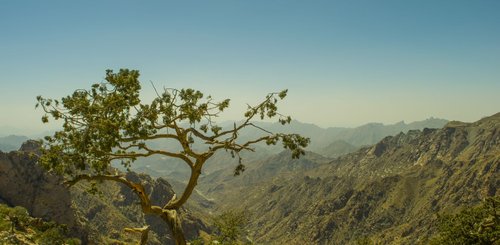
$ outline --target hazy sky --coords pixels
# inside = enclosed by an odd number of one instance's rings
[[[194,88],[219,98],[231,97],[234,108],[223,119],[238,119],[244,104],[258,102],[266,93],[288,88],[289,96],[282,106],[283,112],[301,121],[325,126],[356,126],[368,122],[394,123],[401,120],[410,121],[421,120],[432,116],[454,120],[473,121],[500,111],[500,1],[496,0],[363,1],[359,0],[329,1],[153,1],[42,1],[2,0],[0,7],[0,129],[15,128],[28,134],[48,128],[40,123],[40,112],[34,109],[36,95],[59,98],[79,88],[87,88],[93,83],[103,81],[105,69],[131,68],[141,70],[145,99],[153,97],[152,80],[157,87]]]

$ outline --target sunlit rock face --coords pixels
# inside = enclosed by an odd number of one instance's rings
[[[62,224],[66,224],[72,233],[78,235],[82,238],[85,234],[79,227],[75,213],[71,206],[71,192],[61,184],[61,177],[49,174],[37,165],[37,154],[39,154],[39,144],[35,141],[27,141],[22,146],[20,150],[7,153],[0,152],[0,198],[6,203],[12,206],[22,206],[26,208],[32,216],[55,221]]]
[[[500,113],[472,123],[451,122],[440,129],[413,130],[384,138],[376,144],[364,147],[354,152],[331,159],[327,162],[310,153],[298,160],[285,157],[271,157],[253,165],[249,165],[248,170],[240,177],[206,184],[205,190],[212,197],[229,207],[237,205],[244,208],[250,216],[249,237],[257,244],[356,244],[359,239],[367,238],[379,244],[427,244],[430,237],[435,234],[438,214],[454,212],[477,204],[486,197],[500,195]],[[290,171],[291,166],[300,166],[300,170]],[[259,180],[252,181],[251,176],[260,176]]]

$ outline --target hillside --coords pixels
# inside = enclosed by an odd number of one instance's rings
[[[37,152],[38,146],[35,142],[30,141],[22,145],[21,150],[8,153],[0,152],[0,200],[11,206],[21,206],[27,209],[30,215],[47,220],[51,220],[67,226],[69,235],[77,237],[85,244],[136,244],[140,238],[138,234],[124,233],[124,227],[141,227],[146,224],[151,226],[151,231],[149,237],[149,244],[173,244],[168,227],[163,221],[156,217],[144,216],[138,204],[137,197],[131,190],[113,182],[103,182],[97,184],[98,194],[94,195],[87,192],[91,187],[89,183],[82,182],[69,189],[61,184],[61,179],[57,176],[49,174],[39,167],[36,162],[36,157],[33,153]],[[136,182],[142,182],[153,203],[157,205],[171,198],[174,192],[169,183],[162,178],[154,179],[146,175],[129,172],[125,177]],[[197,218],[193,217],[187,209],[180,210],[187,239],[197,238],[200,230],[209,231],[205,224]]]
[[[78,239],[68,237],[66,233],[66,227],[62,225],[59,225],[53,222],[47,222],[39,218],[35,218],[30,216],[25,208],[19,206],[15,207],[10,207],[0,202],[0,244],[21,244],[25,245],[48,244],[65,244],[76,245],[82,242]]]
[[[245,210],[249,216],[248,238],[258,244],[353,244],[359,239],[365,238],[385,244],[425,243],[435,230],[434,223],[438,214],[452,212],[461,207],[477,204],[483,197],[498,195],[500,150],[500,113],[473,123],[449,122],[443,129],[401,130],[409,124],[400,123],[389,130],[383,130],[379,124],[367,125],[348,134],[344,130],[345,138],[357,139],[358,135],[364,135],[372,140],[380,136],[367,129],[376,128],[385,134],[398,131],[395,135],[386,137],[374,145],[360,148],[343,139],[333,138],[330,144],[324,144],[319,153],[309,152],[299,159],[292,159],[287,150],[277,154],[258,147],[256,154],[243,155],[247,169],[240,177],[234,177],[232,171],[237,162],[227,154],[219,154],[209,162],[196,190],[186,209],[181,210],[184,229],[189,240],[199,236],[199,231],[210,232],[210,228],[201,219],[210,221],[210,214],[228,210]],[[0,154],[0,199],[11,205],[25,206],[33,216],[57,221],[68,225],[69,233],[89,244],[113,243],[134,244],[139,240],[137,235],[122,232],[125,227],[140,227],[147,223],[153,228],[149,240],[151,244],[170,244],[168,230],[162,222],[151,217],[143,217],[133,194],[128,189],[113,183],[98,183],[100,195],[92,195],[87,192],[89,184],[81,183],[68,190],[59,184],[61,180],[40,170],[30,152],[36,152],[36,144],[28,143],[20,151]],[[168,200],[176,189],[179,193],[183,188],[183,171],[161,169],[165,163],[175,164],[166,159],[149,159],[145,164],[137,166],[159,178],[157,180],[143,174],[128,173],[127,178],[144,183],[153,200]],[[165,180],[160,176],[169,176],[170,183]]]
[[[307,150],[329,157],[335,157],[352,152],[358,149],[362,146],[374,144],[386,136],[394,135],[411,130],[429,128],[440,128],[446,124],[448,120],[431,118],[425,120],[414,122],[408,124],[401,122],[390,125],[386,125],[379,123],[371,123],[353,128],[322,128],[313,124],[292,121],[290,125],[284,126],[278,123],[255,122],[255,124],[272,132],[293,133],[297,133],[303,136],[311,138],[311,143]],[[185,176],[190,172],[189,168],[181,160],[156,156],[149,158],[138,159],[132,167],[133,171],[149,174],[155,177],[164,177],[173,178],[181,182],[186,180]],[[208,174],[234,167],[237,161],[231,157],[229,153],[222,152],[217,154],[207,162],[203,169],[204,173]],[[281,152],[283,146],[268,146],[263,144],[256,146],[256,152],[242,152],[243,161],[249,163],[256,161],[260,161],[272,155]],[[240,132],[238,141],[244,142],[265,133],[256,128],[250,127],[245,129]],[[158,140],[151,142],[150,147],[157,149],[177,149],[180,147],[177,142],[166,140]],[[227,128],[233,127],[233,123],[221,123],[221,126]],[[194,148],[201,148],[206,146],[199,142],[194,144]],[[113,166],[120,168],[119,163]]]
[[[354,128],[346,128],[338,127],[322,128],[312,124],[294,121],[286,127],[276,123],[270,123],[256,122],[256,124],[275,132],[298,133],[304,136],[311,138],[312,142],[309,150],[316,152],[328,157],[335,157],[352,152],[363,146],[373,144],[387,136],[396,134],[410,130],[428,128],[440,128],[448,121],[443,119],[430,118],[425,120],[408,123],[401,122],[390,125],[386,125],[379,123],[370,123]],[[132,167],[132,170],[141,173],[145,173],[154,177],[166,177],[173,178],[179,181],[185,181],[184,177],[190,172],[184,162],[175,159],[158,156],[151,157],[138,159]],[[207,163],[204,171],[209,173],[223,169],[236,163],[228,154],[219,153]],[[0,137],[0,151],[7,152],[17,150],[21,147],[22,143],[28,140],[28,137],[19,135],[9,135],[11,136]],[[281,151],[282,147],[257,146],[257,153],[243,153],[245,160],[249,161],[260,160],[273,154]],[[166,140],[158,140],[152,142],[150,146],[159,149],[177,149],[180,147],[177,142]],[[243,131],[240,136],[242,140],[246,140],[263,133],[257,129],[251,128]],[[232,127],[233,123],[222,123],[221,126]],[[118,163],[113,165],[124,171],[121,165]],[[203,147],[202,143],[199,147]]]
[[[332,158],[340,156],[356,151],[359,148],[355,146],[351,144],[350,144],[343,140],[336,140],[325,147],[317,151],[324,156],[328,157],[332,157]]]
[[[442,119],[430,118],[425,120],[410,123],[400,122],[393,124],[385,125],[381,123],[370,123],[353,128],[337,127],[322,128],[313,124],[299,122],[295,120],[285,127],[278,123],[272,123],[256,122],[255,124],[272,132],[297,133],[311,138],[310,150],[315,152],[336,141],[341,140],[357,147],[367,145],[371,145],[390,135],[395,135],[401,132],[406,132],[410,130],[429,128],[441,128],[449,121]],[[243,131],[240,136],[242,141],[246,139],[263,133],[255,128],[248,128]]]
[[[441,129],[414,130],[385,138],[373,146],[363,148],[353,153],[325,162],[313,155],[301,160],[294,160],[285,156],[268,160],[266,164],[249,165],[249,171],[236,179],[226,183],[212,179],[205,182],[207,195],[215,199],[220,209],[237,208],[246,210],[251,217],[249,228],[250,237],[258,244],[353,244],[359,239],[366,238],[382,244],[425,244],[435,231],[435,223],[438,214],[454,212],[461,207],[474,205],[487,196],[498,196],[500,183],[500,113],[473,123],[451,122]],[[268,176],[257,176],[258,181],[245,181],[249,176],[270,171],[270,164],[284,168],[294,167],[297,171],[278,171]]]

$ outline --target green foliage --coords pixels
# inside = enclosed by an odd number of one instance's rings
[[[37,97],[37,107],[42,107],[46,114],[41,119],[46,124],[50,118],[63,121],[63,130],[57,132],[51,137],[46,137],[40,162],[46,168],[61,174],[66,173],[70,174],[80,170],[91,170],[99,174],[106,172],[112,160],[120,160],[126,168],[138,158],[158,154],[179,158],[187,162],[197,160],[199,156],[210,157],[216,150],[224,149],[239,157],[239,152],[243,150],[252,150],[251,145],[262,141],[268,144],[275,144],[281,140],[284,147],[291,150],[294,158],[298,158],[304,152],[303,148],[308,145],[309,139],[296,134],[272,134],[241,144],[235,142],[239,131],[245,127],[254,126],[250,120],[278,117],[278,121],[283,124],[290,123],[291,118],[278,113],[277,103],[286,97],[287,91],[268,94],[263,102],[255,106],[249,106],[244,114],[245,120],[241,125],[235,125],[233,129],[223,130],[213,119],[230,106],[230,100],[214,101],[211,96],[205,96],[202,92],[191,89],[173,89],[167,88],[149,103],[142,103],[139,98],[140,86],[138,71],[122,69],[117,73],[107,69],[104,83],[93,84],[89,90],[78,89],[71,95],[58,100]],[[159,138],[178,140],[184,150],[175,154],[148,148],[147,142]],[[205,152],[194,152],[190,145],[196,141],[204,142],[208,147]],[[237,173],[245,169],[237,166]]]
[[[445,215],[439,218],[438,235],[431,240],[431,244],[500,244],[500,196],[487,199],[477,207],[467,208],[463,210],[459,213],[454,215]]]
[[[231,210],[223,213],[217,216],[213,220],[213,224],[215,228],[215,238],[220,244],[227,245],[239,244],[240,240],[244,237],[245,233],[245,227],[248,222],[248,218],[245,212],[239,211],[235,211]]]
[[[193,245],[201,245],[205,244],[204,240],[201,238],[199,237],[195,239],[190,241],[190,244]]]
[[[19,220],[20,223],[27,223],[30,217],[28,212],[25,208],[20,206],[16,206],[16,207],[11,208],[9,212],[8,213],[8,217],[10,218],[14,218],[14,217]]]
[[[55,244],[60,245],[65,244],[65,238],[64,233],[60,227],[53,227],[46,230],[42,233],[39,235],[37,240],[39,244],[48,245],[52,244],[57,245]]]
[[[32,218],[24,207],[17,206],[12,208],[0,203],[0,241],[7,241],[11,243],[25,244],[20,241],[25,240],[31,241],[37,244],[46,245],[54,245],[63,244],[76,245],[81,244],[80,240],[75,238],[68,238],[67,234],[67,230],[64,225],[60,225],[54,222],[46,222],[38,218]]]
[[[358,239],[357,238],[356,243],[358,245],[374,245],[375,243],[368,237],[363,237]]]
[[[272,146],[281,140],[284,148],[290,150],[294,159],[305,153],[304,149],[309,143],[309,139],[296,134],[275,134],[253,124],[254,119],[277,118],[281,124],[291,123],[291,117],[279,114],[277,103],[286,97],[287,91],[268,94],[262,102],[254,106],[248,106],[243,122],[229,129],[223,129],[213,120],[230,105],[230,100],[214,101],[211,96],[205,96],[202,92],[191,89],[176,89],[166,88],[160,93],[155,89],[157,96],[149,103],[142,103],[139,98],[140,86],[138,71],[122,69],[117,73],[107,69],[105,82],[92,85],[90,90],[76,90],[72,95],[56,100],[37,97],[37,107],[41,106],[45,113],[41,122],[48,123],[50,118],[63,121],[63,129],[52,136],[45,138],[39,163],[50,171],[77,177],[66,183],[73,184],[80,180],[111,180],[120,182],[133,189],[140,199],[143,212],[161,215],[166,211],[174,212],[188,200],[196,185],[204,163],[218,151],[224,150],[240,160],[235,169],[235,176],[245,169],[240,156],[240,151],[254,151],[252,145],[262,142]],[[181,197],[169,201],[162,208],[158,206],[153,207],[141,184],[133,183],[120,176],[112,175],[108,172],[112,160],[120,161],[127,169],[138,157],[148,157],[153,155],[160,155],[179,159],[185,162],[191,169],[191,176]],[[237,141],[239,132],[246,127],[255,127],[268,134],[242,143]],[[181,147],[180,152],[169,149],[153,149],[149,143],[158,139],[175,140]],[[184,239],[180,225],[174,225],[172,231],[177,243],[184,244]],[[167,216],[171,222],[180,223],[176,215]],[[203,143],[204,148],[192,147],[195,142]],[[224,239],[229,241],[234,234],[230,234]],[[231,230],[223,230],[224,235]]]

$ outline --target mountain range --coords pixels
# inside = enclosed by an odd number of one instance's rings
[[[230,210],[241,210],[248,216],[245,240],[258,244],[356,244],[361,241],[370,241],[376,244],[427,244],[436,232],[436,222],[441,214],[454,213],[465,207],[473,206],[485,198],[500,195],[500,112],[472,123],[466,123],[433,119],[407,124],[401,122],[393,125],[369,124],[354,129],[340,128],[323,129],[313,125],[294,121],[286,132],[296,132],[312,138],[312,143],[305,156],[292,160],[290,152],[256,146],[256,153],[242,154],[247,170],[237,177],[232,176],[237,161],[228,154],[217,154],[206,165],[195,192],[182,211],[183,225],[189,239],[212,232],[212,215]],[[18,151],[7,153],[0,152],[0,201],[12,206],[19,205],[26,207],[32,215],[67,224],[74,236],[89,244],[110,243],[132,244],[137,242],[138,237],[122,232],[125,225],[137,227],[148,224],[154,227],[150,240],[151,244],[170,244],[168,230],[155,220],[142,216],[132,193],[121,185],[104,182],[99,195],[88,195],[89,184],[82,183],[68,190],[58,184],[57,178],[39,168],[30,152],[36,151],[36,143],[29,141]],[[135,169],[152,175],[127,172],[127,178],[146,183],[148,193],[158,199],[166,199],[183,190],[186,172],[180,164],[170,159],[154,158],[135,163]],[[277,132],[285,127],[276,124],[264,123],[258,126]],[[241,134],[241,140],[259,134],[258,130],[252,129]],[[156,147],[168,147],[170,142],[156,142]]]
[[[311,142],[308,150],[314,152],[330,157],[333,157],[352,152],[363,146],[373,144],[387,136],[418,129],[421,130],[425,128],[441,128],[449,121],[442,119],[430,118],[425,120],[413,122],[408,124],[401,122],[395,124],[387,125],[379,123],[371,123],[355,128],[344,128],[338,127],[322,128],[313,124],[303,123],[295,120],[289,125],[284,126],[278,123],[256,122],[254,124],[259,127],[272,132],[293,133],[297,133],[310,138]],[[132,167],[133,171],[143,172],[157,177],[164,176],[174,177],[183,176],[178,181],[183,181],[185,175],[191,170],[181,161],[176,159],[156,157],[146,159],[139,159]],[[235,165],[238,160],[232,159],[228,153],[221,153],[208,161],[204,168],[205,172],[209,173]],[[282,149],[281,145],[272,146],[268,146],[263,143],[255,147],[257,153],[243,153],[242,156],[245,162],[249,162],[262,159],[271,155],[279,153]],[[242,142],[250,140],[265,134],[265,132],[256,127],[249,127],[240,132],[238,140]],[[166,140],[159,140],[154,142],[150,147],[160,149],[168,149],[173,150],[180,149],[177,142]],[[223,128],[233,127],[233,123],[220,123]],[[195,143],[195,147],[204,147],[203,143]],[[118,163],[114,166],[120,167]]]
[[[500,183],[500,113],[472,123],[450,122],[440,129],[413,130],[386,137],[374,145],[362,148],[352,153],[331,159],[309,152],[302,159],[294,160],[285,152],[248,165],[248,170],[237,178],[231,178],[228,170],[224,173],[214,173],[205,177],[200,187],[207,196],[213,199],[220,210],[234,208],[244,210],[250,215],[249,236],[257,244],[353,244],[363,239],[368,239],[377,244],[426,244],[436,229],[435,224],[439,214],[449,213],[474,204],[489,196],[498,196]]]

